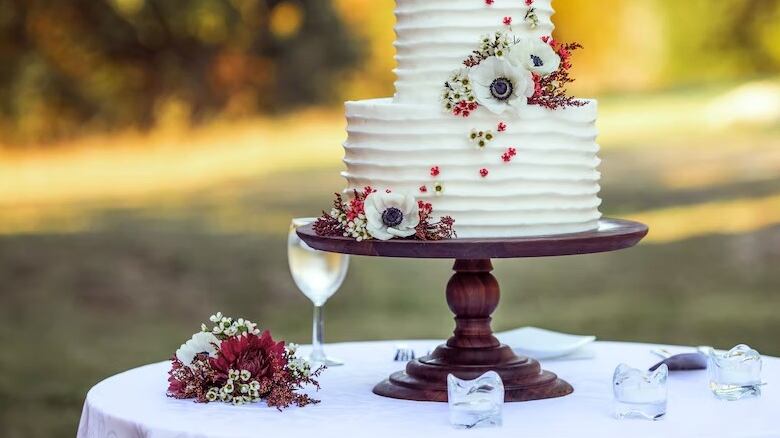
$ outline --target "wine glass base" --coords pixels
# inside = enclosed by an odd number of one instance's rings
[[[324,365],[328,367],[340,366],[344,365],[344,361],[330,357],[309,357],[309,360],[312,364],[314,366]]]

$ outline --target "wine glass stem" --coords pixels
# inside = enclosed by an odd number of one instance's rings
[[[312,359],[316,360],[326,358],[323,349],[323,305],[314,305],[313,321],[312,344]]]

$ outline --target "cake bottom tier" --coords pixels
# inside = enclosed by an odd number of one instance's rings
[[[405,192],[433,205],[435,217],[453,216],[458,238],[516,237],[573,233],[597,229],[600,212],[597,132],[596,127],[597,103],[589,99],[584,106],[553,110],[530,106],[517,114],[495,115],[481,108],[466,119],[442,112],[439,106],[400,104],[389,98],[346,102],[348,138],[344,144],[346,170],[342,173],[347,181],[347,192],[369,186],[379,190]],[[472,130],[491,134],[492,139],[481,146],[470,138]]]

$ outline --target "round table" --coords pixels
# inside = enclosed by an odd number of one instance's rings
[[[761,398],[729,402],[716,400],[707,388],[707,371],[671,372],[669,380],[669,399],[666,419],[654,422],[639,420],[616,420],[612,415],[612,396],[611,381],[613,370],[621,361],[637,367],[647,367],[658,360],[650,351],[659,345],[606,342],[596,342],[590,347],[595,355],[592,359],[542,361],[545,367],[552,370],[574,386],[574,393],[566,397],[519,403],[506,403],[503,408],[503,427],[463,431],[450,428],[447,403],[406,401],[377,396],[371,392],[376,382],[400,365],[392,359],[397,341],[331,344],[327,346],[329,354],[344,360],[346,365],[328,369],[321,378],[322,389],[314,395],[323,403],[302,408],[293,407],[281,412],[260,403],[237,407],[220,403],[198,404],[190,400],[177,400],[166,397],[168,362],[147,365],[111,377],[93,387],[87,395],[77,437],[155,437],[248,437],[271,436],[326,437],[362,436],[381,437],[449,436],[454,435],[509,437],[591,436],[608,437],[780,437],[780,390],[780,359],[765,356],[763,376],[768,383]],[[402,341],[422,354],[435,346],[441,341]],[[691,352],[691,347],[662,346],[673,352]]]

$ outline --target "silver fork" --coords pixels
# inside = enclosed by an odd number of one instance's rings
[[[395,354],[394,361],[398,361],[407,362],[415,359],[416,358],[414,350],[405,345],[397,345]]]

